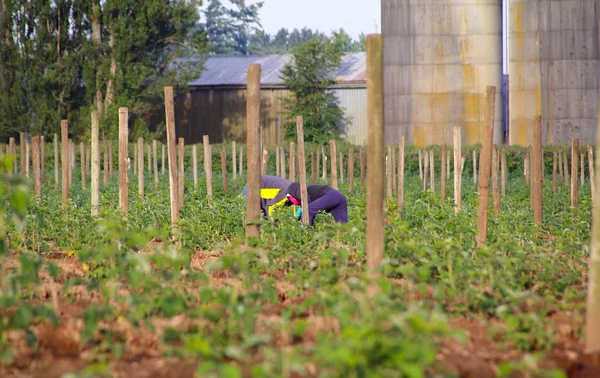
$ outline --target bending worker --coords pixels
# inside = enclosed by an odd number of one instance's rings
[[[266,216],[270,216],[274,208],[283,206],[287,200],[285,190],[293,182],[284,178],[276,176],[266,176],[261,176],[260,204],[262,212]],[[247,185],[245,185],[242,194],[245,200],[247,199]]]
[[[324,211],[331,214],[337,223],[348,223],[347,199],[343,194],[329,186],[325,185],[308,185],[307,188],[308,193],[309,225],[312,226],[315,218],[319,211]],[[288,206],[292,205],[301,206],[300,183],[294,182],[285,190],[285,194],[288,201],[286,204]],[[299,220],[301,216],[302,207],[299,207],[296,216]]]

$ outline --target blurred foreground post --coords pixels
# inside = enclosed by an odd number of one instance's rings
[[[487,236],[487,231],[489,204],[489,192],[491,169],[491,165],[493,141],[493,128],[495,97],[495,86],[487,86],[483,128],[483,146],[480,154],[479,179],[478,189],[479,193],[478,208],[478,232],[476,242],[478,248],[482,248],[486,242]]]
[[[260,109],[260,80],[261,68],[260,64],[251,64],[248,66],[247,91],[247,107],[246,111],[247,131],[247,190],[246,213],[246,243],[252,238],[260,238],[259,222],[260,216],[260,188],[261,184],[260,169],[260,143],[259,139]]]
[[[368,127],[368,148],[367,197],[366,253],[367,269],[371,272],[375,272],[381,264],[384,254],[384,173],[385,161],[383,123],[383,98],[382,35],[368,35],[366,40],[367,60],[367,93]]]

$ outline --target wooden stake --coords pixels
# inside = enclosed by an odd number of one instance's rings
[[[315,184],[316,182],[316,178],[315,161],[315,151],[311,152],[311,184]]]
[[[193,169],[193,174],[194,188],[197,188],[198,184],[198,163],[197,146],[195,143],[192,147],[192,151]]]
[[[501,191],[502,196],[506,196],[507,173],[507,171],[506,150],[502,149],[501,152],[501,175],[502,187],[501,186],[502,193]]]
[[[571,170],[571,205],[574,211],[574,216],[577,217],[578,213],[578,192],[577,173],[578,161],[579,139],[572,139],[572,146],[571,161],[572,165]]]
[[[41,199],[42,192],[41,189],[41,181],[40,164],[41,166],[40,157],[40,136],[32,136],[32,145],[33,151],[32,155],[33,165],[34,192],[34,195],[39,199]]]
[[[91,124],[92,128],[91,133],[91,147],[90,151],[91,155],[90,157],[91,163],[90,171],[91,181],[91,215],[96,217],[99,213],[99,193],[100,171],[100,160],[99,137],[99,113],[95,109],[92,113],[92,119]]]
[[[41,174],[41,184],[45,183],[46,179],[46,165],[45,142],[45,138],[44,136],[40,136],[40,154]]]
[[[19,133],[20,137],[20,143],[19,148],[20,146],[20,152],[19,156],[20,160],[20,169],[19,173],[21,176],[25,176],[26,170],[26,163],[25,159],[26,151],[25,133],[21,132]]]
[[[349,151],[348,173],[349,180],[349,184],[350,188],[349,187],[350,194],[354,194],[354,167],[355,151],[352,147]]]
[[[295,157],[295,142],[290,142],[290,147],[289,168],[289,180],[291,181],[295,181],[296,179],[296,175],[295,170],[296,166]]]
[[[69,150],[68,127],[68,120],[61,120],[61,136],[62,158],[62,166],[61,164],[62,172],[62,203],[63,207],[66,207],[68,203],[69,176]]]
[[[424,168],[423,171],[423,191],[427,191],[428,186],[429,182],[429,161],[430,163],[429,156],[429,151],[424,150],[423,153]]]
[[[228,192],[228,178],[226,160],[227,159],[225,146],[224,148],[224,145],[221,149],[220,153],[221,157],[221,170],[223,186],[224,193],[227,194]]]
[[[340,184],[344,184],[344,171],[343,158],[343,154],[340,150],[339,155],[339,166],[340,174],[339,176],[340,180]]]
[[[388,146],[388,152],[386,158],[385,157],[386,167],[385,171],[386,173],[386,186],[387,190],[386,193],[386,198],[388,199],[392,197],[393,193],[393,180],[392,173],[393,169],[392,164],[392,159],[391,157],[392,153],[391,146]]]
[[[368,168],[367,205],[366,248],[367,270],[373,273],[377,271],[383,259],[385,246],[384,238],[384,157],[383,108],[383,92],[382,35],[368,35],[366,39],[367,61],[367,84],[368,134]]]
[[[455,213],[459,212],[461,208],[461,131],[459,126],[454,126],[453,132],[454,142],[454,191]]]
[[[486,242],[487,236],[488,213],[489,197],[489,189],[490,183],[493,134],[494,107],[495,105],[495,86],[487,86],[486,93],[486,102],[484,116],[483,133],[483,144],[480,159],[479,185],[478,186],[479,195],[478,214],[478,223],[477,248],[482,248]]]
[[[58,166],[59,162],[58,157],[58,134],[54,132],[54,188],[58,188],[59,179],[58,170]],[[11,142],[12,142],[14,147],[15,138],[11,138]]]
[[[85,152],[84,143],[80,141],[80,151],[81,179],[82,189],[86,189],[86,181],[85,156]]]
[[[366,157],[362,147],[361,146],[359,150],[360,170],[360,183],[361,187],[364,187],[365,185],[364,181],[365,179],[366,161]]]
[[[446,158],[446,179],[448,179],[449,174],[450,176],[451,168],[450,163],[452,159],[451,158],[451,150],[449,149],[447,149]]]
[[[209,135],[203,135],[204,159],[204,169],[206,178],[207,194],[208,198],[212,198],[213,194],[212,175],[212,156]]]
[[[424,180],[423,161],[423,152],[420,148],[418,151],[418,160],[419,172],[419,176],[420,180]]]
[[[586,306],[585,333],[585,353],[596,353],[600,351],[600,324],[597,319],[600,319],[600,201],[595,201],[593,208],[590,254],[588,265],[588,274]],[[600,145],[600,118],[599,116],[596,134],[596,146]],[[595,167],[600,167],[600,159],[597,154],[595,163]],[[590,157],[591,148],[588,148],[588,155],[590,162],[590,168],[592,159]],[[600,180],[600,173],[593,178],[590,173],[590,181],[596,177]],[[600,181],[594,183],[595,187],[600,187]]]
[[[552,181],[552,192],[554,196],[556,194],[557,176],[557,153],[555,152],[553,152],[553,162]]]
[[[397,174],[396,176],[397,168],[396,161],[395,146],[391,144],[391,148],[392,152],[390,156],[391,158],[392,178],[392,184],[393,186],[392,191],[392,195],[397,192]]]
[[[303,122],[302,116],[297,116],[296,120],[297,130],[298,152],[298,164],[300,180],[301,201],[302,209],[302,223],[309,225],[309,204],[307,188],[306,172],[305,149],[304,145]]]
[[[435,192],[435,167],[434,150],[430,151],[429,150],[430,167],[429,171],[430,181],[430,192],[433,193]]]
[[[472,151],[473,165],[473,181],[474,185],[477,185],[477,151],[475,150]]]
[[[185,175],[185,169],[184,165],[185,157],[185,143],[184,138],[178,138],[178,176],[177,174],[178,182],[178,203],[180,211],[184,204],[184,197]]]
[[[589,145],[586,148],[588,155],[589,176],[590,178],[590,190],[592,203],[595,204],[595,172],[594,165],[593,146]]]
[[[153,167],[154,179],[154,183],[155,191],[158,187],[159,182],[158,171],[158,144],[157,140],[153,140],[152,147],[153,145]]]
[[[337,164],[336,144],[335,140],[330,140],[330,146],[331,168],[331,187],[337,190],[338,188]]]
[[[534,216],[534,222],[540,224],[542,223],[542,198],[543,160],[542,137],[542,131],[541,116],[535,116],[533,123],[533,131],[532,150],[531,154],[532,158],[532,179],[531,183],[532,191],[532,201]]]
[[[401,215],[403,210],[404,200],[404,187],[405,165],[405,136],[401,136],[399,144],[398,159],[398,181],[397,190],[398,190],[397,194],[398,208]]]
[[[138,185],[138,193],[141,198],[145,197],[144,196],[144,178],[145,180],[144,173],[144,140],[141,136],[138,139],[137,151],[138,155],[137,160]]]
[[[25,175],[26,177],[30,177],[30,143],[26,141],[25,144]]]
[[[236,150],[236,142],[234,141],[232,141],[232,164],[233,170],[232,168],[233,176],[233,180],[236,181],[237,181],[237,169]]]
[[[580,184],[582,187],[585,183],[585,161],[584,154],[582,151],[580,154],[581,163],[580,167],[581,171],[580,180]]]
[[[267,175],[268,161],[268,151],[265,147],[265,149],[263,149],[262,159],[261,170],[261,175],[263,176]]]
[[[119,155],[118,159],[119,177],[119,207],[126,215],[128,212],[128,172],[129,168],[128,145],[128,108],[122,106],[119,110]]]
[[[501,210],[500,201],[499,176],[499,157],[498,151],[495,144],[493,145],[492,156],[492,189],[493,196],[494,210],[495,215],[499,215]]]
[[[441,149],[441,190],[440,197],[443,202],[446,198],[446,190],[447,168],[447,147],[446,143],[443,143]]]
[[[180,207],[178,195],[179,193],[179,183],[177,165],[176,134],[175,125],[175,115],[173,89],[170,85],[164,88],[166,120],[167,146],[169,172],[169,188],[171,211],[171,218],[174,234],[179,234],[179,227],[175,225],[180,219]]]
[[[258,223],[260,218],[260,188],[261,184],[260,169],[260,142],[259,138],[260,110],[260,80],[261,68],[260,64],[251,64],[248,66],[247,85],[247,107],[246,111],[247,129],[248,167],[247,180],[246,243],[252,238],[260,238],[260,231]]]

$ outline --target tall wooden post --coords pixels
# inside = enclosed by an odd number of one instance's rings
[[[61,136],[62,158],[62,163],[61,167],[62,171],[62,203],[63,207],[66,207],[68,202],[69,176],[69,150],[68,127],[68,120],[61,120]]]
[[[309,206],[306,177],[306,168],[305,149],[304,145],[303,122],[302,116],[297,116],[296,120],[297,130],[298,154],[298,164],[300,183],[301,198],[302,212],[302,221],[305,225],[309,223]]]
[[[506,150],[502,148],[501,153],[501,183],[502,181],[501,192],[502,196],[506,196],[507,173],[507,171]]]
[[[261,175],[263,176],[267,175],[268,161],[268,151],[265,147],[265,149],[263,149],[262,159],[261,170]]]
[[[82,189],[86,189],[86,183],[85,154],[84,142],[80,142],[80,157],[81,179]]]
[[[295,144],[294,142],[290,142],[290,147],[289,168],[289,180],[291,181],[295,181],[296,179],[296,175],[295,170],[296,166],[295,151]]]
[[[58,188],[59,180],[59,161],[58,134],[54,132],[54,141],[53,145],[54,151],[54,158],[55,178],[55,188]],[[10,143],[11,141],[14,147],[14,138],[10,138]],[[9,174],[11,173],[9,169]]]
[[[26,141],[25,144],[25,175],[26,177],[30,177],[30,143]]]
[[[578,191],[577,174],[578,160],[579,140],[577,139],[572,139],[571,164],[572,162],[571,171],[571,205],[574,210],[574,215],[577,216],[578,212],[577,207],[578,209]]]
[[[237,181],[237,170],[236,151],[236,142],[234,141],[232,141],[232,166],[233,180],[236,181]]]
[[[365,174],[366,162],[366,157],[362,147],[360,147],[359,150],[359,154],[360,174],[360,183],[361,187],[364,187]]]
[[[435,192],[435,165],[434,152],[433,150],[429,152],[430,164],[430,192],[433,193]]]
[[[498,151],[495,144],[493,145],[492,156],[492,189],[493,195],[494,211],[495,215],[500,214],[501,207],[500,202],[499,175],[499,157]]]
[[[32,155],[33,169],[34,189],[34,193],[37,198],[41,198],[42,193],[41,188],[41,183],[40,164],[41,166],[40,157],[40,136],[32,136],[32,147],[33,151]]]
[[[221,170],[223,186],[224,193],[227,194],[228,192],[228,178],[226,160],[227,159],[225,146],[224,148],[224,145],[221,149],[220,153],[221,157]]]
[[[316,183],[316,179],[315,160],[315,153],[313,150],[311,153],[311,184],[315,184]],[[317,155],[318,157],[318,154]]]
[[[154,181],[154,185],[155,189],[158,188],[158,182],[159,184],[158,175],[158,144],[157,140],[153,140],[153,165]]]
[[[331,187],[337,190],[338,188],[337,162],[337,159],[336,144],[335,140],[330,140],[330,144],[331,170]]]
[[[420,149],[418,149],[418,158],[419,174],[419,178],[422,180],[424,180],[423,163],[423,151]]]
[[[261,68],[260,64],[250,64],[248,67],[247,88],[247,107],[246,111],[247,127],[247,152],[248,156],[247,161],[248,166],[247,171],[247,183],[246,240],[248,242],[250,238],[260,238],[260,232],[258,223],[260,215],[260,187],[261,183],[260,170],[260,152],[259,129],[260,105],[260,78]]]
[[[540,224],[542,223],[542,196],[543,164],[542,133],[541,116],[536,116],[533,121],[532,160],[532,178],[531,182],[532,190],[532,201],[534,216],[534,222]]]
[[[581,161],[580,170],[581,170],[580,175],[580,184],[582,187],[585,183],[585,161],[584,154],[582,151],[580,154]]]
[[[588,276],[586,306],[585,335],[585,352],[590,354],[600,352],[600,322],[597,321],[600,319],[600,201],[594,201],[593,210],[591,236],[590,256],[588,261]],[[596,146],[600,146],[600,118],[599,116],[596,134]],[[595,164],[596,170],[600,165],[600,159],[597,154]],[[600,181],[597,181],[594,187],[600,187]],[[600,180],[600,174],[596,174],[595,179]],[[588,148],[588,154],[592,151]],[[589,179],[592,180],[591,174]]]
[[[152,171],[152,164],[151,166],[152,160],[151,147],[149,143],[147,146],[146,144],[147,154],[147,168],[149,173],[153,172]]]
[[[92,128],[91,133],[91,167],[90,171],[91,181],[91,215],[96,217],[99,213],[99,192],[100,170],[99,132],[99,113],[95,109],[92,113],[92,119],[91,124]]]
[[[20,152],[19,156],[20,160],[20,170],[19,174],[24,177],[26,173],[26,163],[25,159],[26,151],[25,133],[24,132],[20,132],[19,134],[20,138],[20,143],[19,148],[20,146]]]
[[[137,151],[138,155],[137,160],[138,184],[138,193],[141,198],[145,197],[144,196],[144,179],[145,181],[144,172],[144,140],[141,136],[138,139]]]
[[[393,194],[393,185],[392,181],[393,181],[392,173],[393,169],[392,164],[392,151],[391,146],[388,146],[388,150],[386,158],[386,162],[385,166],[386,166],[385,172],[386,176],[386,198],[391,198]]]
[[[397,188],[398,194],[397,193],[398,209],[401,214],[403,210],[404,200],[404,187],[405,165],[405,136],[400,137],[398,157],[398,184]]]
[[[185,169],[184,165],[185,157],[185,143],[184,138],[178,138],[178,176],[177,174],[178,182],[178,204],[180,211],[184,204],[184,197],[185,175]]]
[[[197,146],[195,143],[192,147],[192,153],[193,173],[193,177],[194,187],[197,188],[198,184],[198,163]]]
[[[213,195],[212,174],[212,155],[209,137],[209,135],[204,135],[203,138],[204,162],[204,167],[206,179],[207,191],[207,196],[211,199]]]
[[[41,174],[41,184],[45,183],[46,179],[46,163],[45,158],[46,160],[45,147],[45,137],[41,135],[40,140],[40,154]]]
[[[367,93],[368,127],[368,158],[367,215],[366,237],[367,269],[373,273],[377,270],[383,258],[385,245],[384,239],[384,154],[383,111],[383,94],[382,35],[369,35],[366,40],[367,60]]]
[[[486,242],[487,236],[488,213],[489,197],[489,187],[490,183],[493,133],[495,98],[495,86],[487,86],[486,93],[486,102],[484,116],[483,144],[480,158],[481,160],[479,170],[479,182],[478,189],[479,193],[478,216],[478,223],[477,248],[482,248]]]
[[[595,174],[594,165],[593,146],[589,145],[585,148],[587,149],[588,157],[589,174],[590,180],[590,188],[592,203],[595,204]]]
[[[179,228],[174,225],[180,220],[180,207],[178,195],[179,193],[179,185],[177,165],[176,135],[175,124],[175,115],[173,89],[170,85],[164,88],[166,124],[168,161],[169,171],[168,170],[170,188],[169,192],[170,196],[171,212],[171,219],[174,233],[179,233]]]
[[[553,162],[552,181],[552,192],[554,196],[556,194],[557,176],[557,153],[555,152],[553,152]]]
[[[462,198],[461,191],[461,131],[460,126],[454,126],[453,132],[454,152],[454,191],[455,213],[459,212],[462,206],[461,201]]]
[[[426,151],[423,151],[423,158],[424,162],[423,167],[424,165],[423,176],[423,191],[426,191],[429,183],[429,175],[428,177],[429,171],[429,161],[430,163],[429,156],[429,151],[424,150]]]
[[[354,194],[354,166],[355,152],[354,148],[350,148],[349,153],[348,170],[349,184],[350,188],[349,189],[351,194]]]
[[[128,108],[124,107],[119,107],[119,149],[118,154],[119,182],[119,207],[126,215],[128,212],[128,171],[129,167],[128,146]]]
[[[443,143],[441,149],[441,190],[440,197],[442,201],[444,201],[446,197],[446,189],[447,167],[447,147],[446,143]]]

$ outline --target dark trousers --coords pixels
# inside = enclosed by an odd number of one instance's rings
[[[347,223],[348,219],[347,202],[345,196],[335,189],[331,189],[322,197],[315,200],[309,204],[309,225],[312,226],[314,219],[319,211],[324,211],[331,214],[337,223]]]

